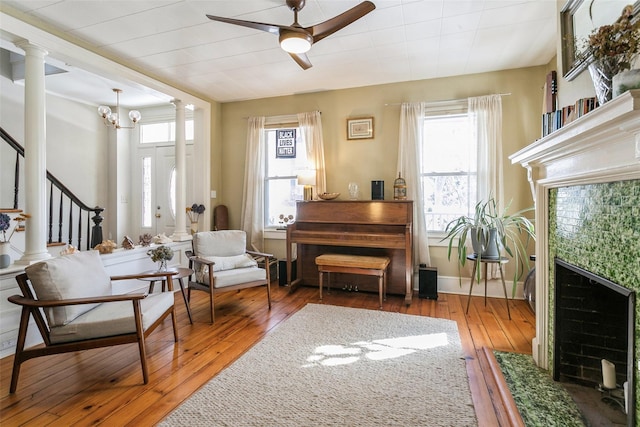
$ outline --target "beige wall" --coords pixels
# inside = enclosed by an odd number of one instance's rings
[[[359,182],[363,199],[370,199],[370,180],[381,179],[385,181],[385,199],[391,199],[396,170],[400,107],[399,103],[405,101],[432,101],[463,98],[500,93],[511,93],[503,98],[503,160],[506,200],[513,199],[512,211],[531,206],[533,202],[526,177],[526,172],[520,165],[511,165],[508,156],[539,138],[543,88],[546,74],[550,67],[543,66],[473,75],[383,85],[221,104],[220,121],[214,120],[221,129],[220,150],[212,149],[212,164],[221,163],[221,185],[216,202],[228,205],[231,228],[240,227],[247,117],[252,116],[275,116],[315,110],[322,111],[323,130],[327,173],[327,190],[342,193],[341,198],[346,198],[348,182]],[[346,118],[374,116],[375,138],[370,140],[351,141],[346,139]],[[440,275],[458,275],[456,264],[446,260],[446,248],[435,247],[431,249],[432,263],[437,266]]]

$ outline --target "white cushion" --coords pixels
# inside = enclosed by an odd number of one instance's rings
[[[205,258],[214,256],[223,257],[242,255],[246,252],[246,233],[241,230],[223,230],[219,231],[198,232],[193,237],[193,248],[197,256]]]
[[[214,262],[213,269],[214,272],[235,269],[240,268],[257,267],[258,265],[257,261],[248,254],[245,253],[241,255],[224,257],[215,256],[205,257],[206,259]]]
[[[135,332],[135,321],[132,301],[119,301],[100,304],[65,325],[51,328],[50,337],[53,343],[58,343],[125,334]],[[145,331],[167,310],[174,304],[174,296],[172,292],[164,292],[149,295],[141,301],[141,308],[143,327]]]
[[[98,251],[92,250],[67,255],[43,261],[26,267],[25,270],[32,285],[37,298],[41,300],[58,300],[111,295],[112,289],[110,278],[105,269]],[[96,306],[96,304],[82,304],[44,309],[50,328],[67,324]]]
[[[243,283],[255,281],[264,280],[266,285],[266,269],[255,267],[250,267],[248,268],[243,268],[231,270],[226,270],[215,272],[213,273],[215,285],[214,288],[221,288]],[[208,282],[209,281],[208,274],[205,269],[204,274],[197,280],[210,285]]]

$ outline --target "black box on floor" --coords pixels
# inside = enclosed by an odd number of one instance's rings
[[[422,298],[438,300],[437,285],[437,268],[433,267],[428,267],[424,264],[420,264],[419,271],[419,297]]]
[[[280,286],[287,286],[287,264],[286,260],[278,260],[278,278]],[[296,260],[292,260],[292,267],[291,265],[292,273],[292,279],[295,279],[297,276],[297,264]]]

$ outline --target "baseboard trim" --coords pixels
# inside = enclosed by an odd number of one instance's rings
[[[461,281],[459,277],[443,276],[438,276],[437,288],[439,293],[444,293],[465,295],[469,295],[470,278],[463,277]],[[495,298],[504,298],[504,293],[500,279],[491,279],[487,281],[487,296]],[[523,292],[523,282],[518,282],[517,284],[515,296],[512,298],[512,281],[505,280],[507,295],[509,299],[524,299]],[[474,288],[472,292],[472,296],[484,296],[484,280],[479,284],[474,282]],[[414,283],[417,284],[418,280],[416,276]]]

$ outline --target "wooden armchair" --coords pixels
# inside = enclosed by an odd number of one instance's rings
[[[15,295],[8,298],[10,302],[20,305],[22,309],[10,388],[10,394],[16,391],[21,364],[29,359],[49,355],[137,342],[139,350],[144,383],[148,383],[148,370],[146,362],[145,338],[170,314],[172,318],[174,341],[178,341],[172,280],[173,271],[140,275],[128,275],[109,277],[97,251],[85,251],[48,260],[26,267],[25,272],[15,277],[23,296]],[[137,293],[133,294],[112,295],[112,280],[136,279],[142,277],[161,277],[168,282],[169,291],[150,295]],[[44,346],[25,347],[30,317],[32,315],[44,341]]]
[[[189,259],[189,267],[196,273],[189,279],[188,294],[189,300],[192,289],[208,292],[210,300],[210,322],[214,323],[214,294],[222,292],[232,291],[252,287],[266,285],[268,306],[271,310],[270,272],[268,268],[260,268],[258,262],[268,266],[273,255],[246,250],[246,233],[241,230],[222,230],[218,231],[201,232],[194,234],[192,243],[194,252],[187,252]]]

